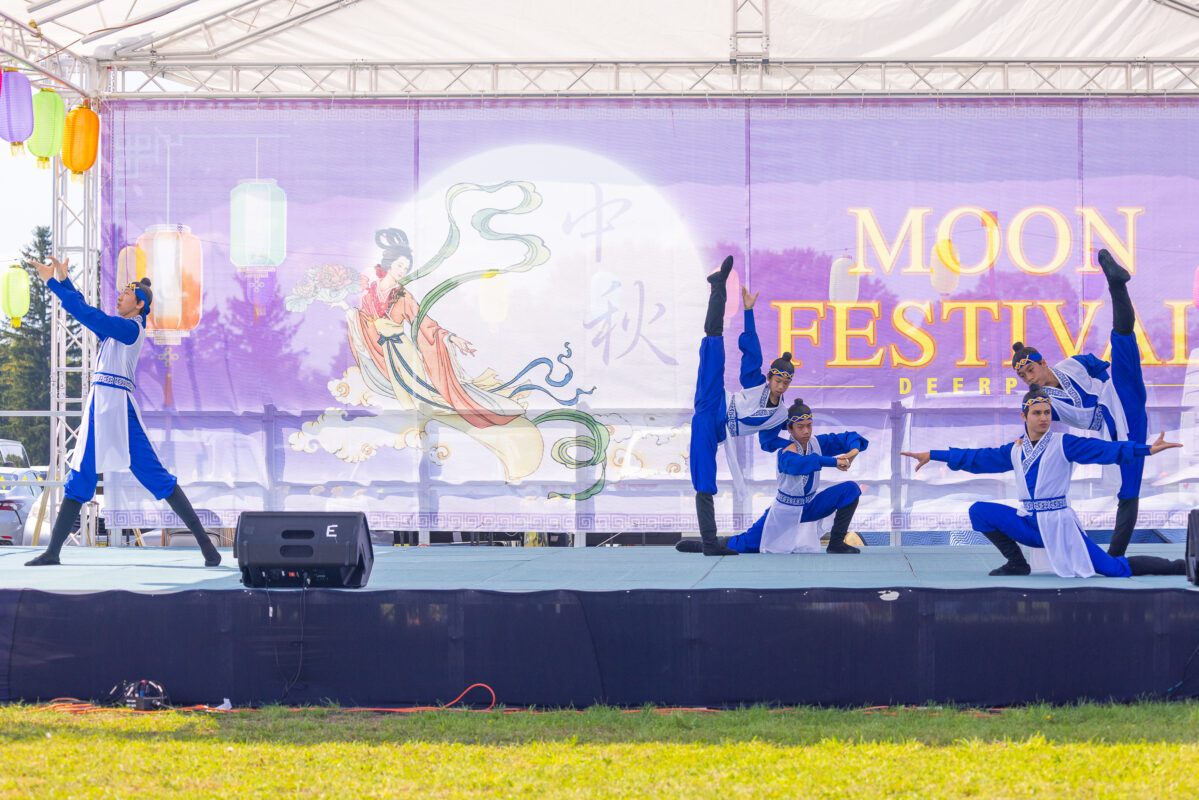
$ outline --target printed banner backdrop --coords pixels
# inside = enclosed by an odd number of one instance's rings
[[[790,349],[800,366],[785,402],[801,397],[816,410],[816,432],[855,429],[871,441],[850,475],[865,490],[854,527],[867,531],[965,529],[970,501],[1015,498],[1011,476],[975,476],[930,466],[916,475],[899,450],[1000,445],[1019,436],[1021,384],[1007,362],[1013,340],[1034,343],[1051,363],[1075,353],[1105,354],[1111,322],[1106,286],[1092,253],[1105,246],[1132,270],[1151,429],[1185,445],[1146,464],[1141,525],[1178,528],[1199,498],[1199,347],[1197,343],[1199,159],[1185,144],[1199,132],[1199,108],[1181,101],[1122,99],[1095,101],[623,101],[114,103],[104,113],[104,304],[135,274],[151,274],[156,294],[153,338],[143,351],[135,395],[159,452],[212,524],[232,525],[242,510],[366,509],[374,528],[523,531],[695,530],[686,445],[708,284],[703,279],[729,253],[737,259],[726,318],[727,386],[737,388],[742,285],[757,295],[754,315],[767,361]],[[741,529],[765,510],[774,494],[775,463],[750,437],[733,444],[750,479],[737,493],[722,460],[721,526]],[[154,525],[174,517],[125,475],[105,476],[109,525]],[[1097,466],[1077,468],[1073,501],[1088,526],[1111,526],[1115,489]]]

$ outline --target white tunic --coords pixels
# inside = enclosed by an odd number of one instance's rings
[[[787,411],[780,396],[776,406],[768,406],[770,391],[768,381],[759,386],[753,387],[735,392],[726,392],[727,426],[729,436],[745,436],[780,425],[787,419]]]
[[[94,429],[95,453],[95,469],[96,473],[117,470],[128,470],[130,463],[128,412],[131,406],[140,421],[140,413],[132,396],[135,370],[145,338],[144,320],[139,316],[133,318],[139,328],[138,338],[131,344],[126,345],[110,336],[101,342],[93,373],[93,378],[71,463],[72,469],[81,470],[89,431]]]
[[[767,516],[759,548],[761,553],[821,553],[820,543],[822,520],[805,523],[801,521],[804,509],[819,491],[820,467],[805,476],[778,472],[778,491]],[[822,455],[819,440],[813,435],[801,450],[802,455]]]
[[[1084,538],[1084,530],[1076,514],[1067,501],[1074,464],[1066,458],[1063,447],[1063,437],[1049,431],[1033,446],[1025,436],[1021,446],[1013,446],[1011,452],[1018,493],[1022,506],[1017,513],[1026,517],[1034,514],[1049,562],[1056,574],[1062,577],[1089,577],[1095,574]],[[1039,467],[1035,487],[1035,498],[1029,491],[1026,473],[1039,460]]]
[[[1067,358],[1051,368],[1061,387],[1044,387],[1058,418],[1071,427],[1098,432],[1102,438],[1108,441],[1128,441],[1128,426],[1122,404],[1111,380],[1104,381],[1089,374],[1083,364],[1073,358]],[[1106,407],[1113,419],[1116,429],[1116,439],[1112,437],[1099,406]],[[1078,389],[1098,398],[1098,405],[1089,408],[1083,406],[1083,399]]]

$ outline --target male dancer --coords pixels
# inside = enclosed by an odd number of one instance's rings
[[[117,298],[117,315],[109,315],[88,305],[68,277],[69,260],[61,262],[51,257],[51,265],[35,264],[39,274],[67,312],[99,337],[100,343],[90,390],[64,494],[47,549],[26,566],[60,565],[60,553],[83,504],[94,496],[99,473],[114,470],[128,470],[159,500],[165,499],[196,538],[208,567],[218,566],[222,560],[176,478],[164,468],[147,437],[132,395],[135,368],[145,336],[145,325],[153,297],[149,278],[127,285]]]
[[[1067,499],[1074,464],[1123,464],[1182,445],[1165,441],[1163,432],[1151,446],[1131,441],[1112,442],[1053,432],[1051,398],[1035,383],[1024,396],[1022,406],[1025,434],[1016,441],[996,448],[934,450],[930,452],[905,452],[901,454],[917,460],[917,471],[931,460],[946,462],[950,468],[980,474],[1014,471],[1021,510],[990,502],[976,502],[968,509],[972,527],[990,540],[1008,560],[990,575],[1028,575],[1031,570],[1017,543],[1045,549],[1054,572],[1061,577],[1089,577],[1097,573],[1109,577],[1150,574],[1185,574],[1184,561],[1147,556],[1111,556],[1088,538]]]
[[[1042,386],[1052,405],[1053,417],[1072,427],[1097,431],[1108,441],[1144,442],[1147,436],[1146,392],[1141,369],[1141,356],[1134,332],[1135,313],[1126,286],[1131,275],[1105,250],[1099,250],[1098,262],[1107,279],[1113,312],[1111,343],[1111,376],[1108,372],[1109,363],[1089,354],[1070,357],[1050,368],[1036,349],[1017,341],[1013,346],[1013,367],[1026,384]],[[1144,464],[1143,458],[1135,458],[1119,465],[1120,479],[1115,527],[1107,552],[1115,557],[1123,555],[1132,536],[1138,512],[1140,488]]]
[[[844,541],[861,493],[860,487],[853,481],[840,482],[818,491],[821,468],[835,467],[845,472],[860,452],[867,449],[868,441],[855,431],[812,436],[813,412],[801,399],[791,404],[785,424],[792,440],[779,436],[777,430],[760,433],[763,449],[778,452],[778,490],[774,502],[748,530],[721,543],[740,553],[815,553],[820,551],[820,521],[835,513],[827,549],[830,554],[848,554],[861,552]],[[695,542],[684,540],[675,546],[682,552],[696,552]]]
[[[740,377],[741,391],[729,394],[724,387],[724,359],[723,320],[727,296],[726,282],[733,265],[733,257],[728,256],[720,269],[708,276],[710,298],[704,325],[705,337],[701,343],[700,360],[692,421],[689,464],[693,485],[703,553],[710,556],[734,555],[738,552],[718,542],[714,505],[716,486],[716,456],[719,446],[729,436],[743,436],[778,426],[788,416],[780,398],[792,380],[794,370],[789,351],[772,362],[768,377],[762,374],[763,358],[752,311],[757,296],[743,287],[744,330],[738,341],[742,356]]]

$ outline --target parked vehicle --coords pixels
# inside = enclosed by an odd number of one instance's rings
[[[0,439],[0,468],[19,469],[30,469],[30,461],[27,453],[21,442],[13,440]]]
[[[0,545],[24,544],[26,522],[32,517],[36,517],[37,507],[43,488],[33,470],[27,469],[0,468]]]

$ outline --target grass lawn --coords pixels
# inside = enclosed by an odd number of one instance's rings
[[[566,797],[736,797],[1087,798],[1130,797],[1164,799],[1199,797],[1199,703],[1129,705],[1033,706],[990,714],[964,709],[771,710],[760,708],[714,713],[593,708],[586,711],[382,714],[327,708],[296,710],[277,708],[231,713],[176,712],[71,714],[32,706],[0,706],[0,797],[92,796],[145,797],[185,796]]]

